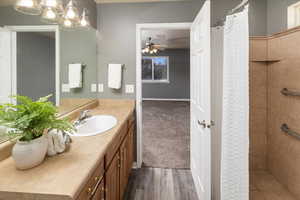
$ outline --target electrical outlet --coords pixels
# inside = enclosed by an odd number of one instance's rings
[[[97,92],[97,84],[91,84],[91,92]]]
[[[104,84],[98,84],[98,92],[100,93],[104,92]]]
[[[70,89],[69,84],[62,84],[62,92],[70,92]]]
[[[134,85],[129,84],[125,86],[125,91],[126,93],[130,93],[130,94],[134,93]]]

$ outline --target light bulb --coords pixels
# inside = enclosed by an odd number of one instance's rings
[[[150,51],[148,47],[147,47],[145,52],[148,53],[150,52],[148,51]]]
[[[83,11],[80,21],[80,25],[83,27],[88,27],[90,24],[89,19],[87,15],[87,9],[85,9],[87,8],[83,9]]]
[[[14,8],[15,10],[24,14],[35,15],[40,15],[41,13],[41,8],[37,1],[38,0],[18,0],[15,5]]]
[[[70,8],[67,10],[66,17],[70,19],[74,19],[76,15],[73,9],[71,8]]]
[[[156,53],[158,52],[158,49],[154,49],[153,52]]]
[[[73,26],[72,25],[72,22],[70,20],[66,19],[65,21],[64,19],[64,26],[69,27]]]
[[[55,19],[56,18],[56,14],[55,13],[52,9],[48,9],[46,12],[46,17],[50,19]]]
[[[44,8],[51,8],[55,10],[57,12],[61,14],[63,13],[63,7],[62,0],[41,0],[41,6]]]
[[[72,20],[78,20],[79,16],[78,11],[76,7],[74,7],[73,2],[72,0],[70,0],[70,1],[67,6],[66,9],[65,13],[64,18]]]
[[[43,0],[42,3],[43,6],[50,7],[56,7],[57,5],[57,1],[55,0]]]

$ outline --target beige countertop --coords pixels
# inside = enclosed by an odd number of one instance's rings
[[[72,199],[76,198],[82,188],[104,156],[108,146],[114,139],[122,126],[134,110],[135,105],[133,100],[99,100],[99,106],[91,110],[91,114],[107,114],[115,116],[118,120],[117,126],[103,134],[94,136],[84,137],[74,137],[69,151],[53,157],[47,157],[42,164],[34,168],[28,170],[22,171],[16,169],[12,158],[10,157],[0,162],[0,200],[28,200],[36,199],[41,200],[58,200]]]

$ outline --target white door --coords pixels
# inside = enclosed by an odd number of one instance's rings
[[[211,32],[210,29],[210,1],[207,0],[193,22],[191,29],[191,47],[190,45],[191,58],[191,118],[191,171],[198,195],[200,200],[211,200],[211,137],[210,124],[211,120],[210,91],[210,37]]]
[[[12,47],[11,43],[12,41],[11,36],[12,38],[12,34],[9,30],[2,28],[0,28],[0,104],[3,103],[11,103],[11,99],[9,98],[12,94],[13,85],[12,82],[12,57],[11,55],[12,51],[11,47]]]

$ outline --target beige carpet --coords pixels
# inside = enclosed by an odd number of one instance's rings
[[[143,101],[143,165],[147,167],[168,168],[190,168],[189,145],[190,141],[189,130],[189,102],[149,101]]]

